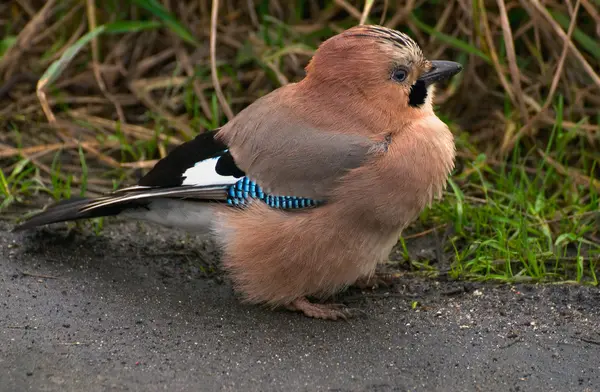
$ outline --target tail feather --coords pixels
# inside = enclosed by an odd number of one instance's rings
[[[126,210],[134,208],[143,208],[144,204],[140,202],[131,202],[115,205],[104,206],[100,208],[83,210],[96,201],[96,199],[82,198],[81,197],[64,200],[50,206],[43,211],[29,218],[24,222],[13,228],[13,231],[21,231],[48,224],[85,219],[117,215]]]
[[[13,231],[25,230],[48,224],[69,221],[119,215],[123,212],[130,212],[141,209],[149,209],[152,201],[161,198],[185,199],[184,198],[209,201],[225,201],[227,196],[225,186],[205,187],[191,187],[163,188],[142,188],[134,187],[106,196],[95,198],[73,198],[57,202],[38,214],[31,217],[21,224],[15,227]]]
[[[121,192],[113,195],[95,199],[88,205],[82,208],[82,212],[95,209],[125,204],[126,203],[162,197],[171,198],[186,198],[206,200],[225,200],[227,196],[225,186],[220,185],[216,186],[204,186],[200,187],[192,186],[184,186],[173,188],[156,188],[139,191],[134,191],[138,188],[128,188],[133,191]]]

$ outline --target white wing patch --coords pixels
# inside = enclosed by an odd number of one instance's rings
[[[211,158],[198,162],[192,167],[188,168],[183,174],[184,179],[181,185],[192,185],[196,186],[215,185],[229,185],[234,183],[240,179],[230,176],[225,176],[219,175],[216,171],[216,166],[217,162],[220,157],[214,157],[216,158]]]

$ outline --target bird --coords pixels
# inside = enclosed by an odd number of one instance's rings
[[[452,61],[427,59],[418,44],[407,34],[378,25],[357,25],[323,41],[306,65],[304,77],[297,82],[285,84],[248,105],[222,127],[200,133],[192,139],[179,145],[153,166],[136,184],[96,198],[75,198],[59,201],[15,227],[17,231],[52,223],[107,216],[116,216],[157,223],[163,226],[212,235],[222,251],[222,264],[235,290],[245,303],[298,312],[312,318],[336,320],[351,318],[354,314],[344,305],[328,302],[332,296],[357,282],[375,278],[377,265],[384,262],[404,229],[417,218],[423,210],[441,198],[455,164],[456,151],[453,135],[448,126],[435,115],[433,103],[436,83],[451,78],[462,70],[462,64]]]

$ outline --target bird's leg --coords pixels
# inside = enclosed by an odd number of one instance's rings
[[[336,320],[341,319],[346,320],[354,315],[352,310],[345,307],[344,305],[332,303],[328,304],[317,304],[309,302],[304,296],[295,300],[286,306],[287,309],[293,311],[302,312],[305,316],[319,319]]]
[[[375,289],[381,286],[388,287],[393,285],[403,275],[397,272],[393,273],[386,273],[376,272],[375,274],[359,278],[353,285],[353,286],[363,290],[366,289]]]

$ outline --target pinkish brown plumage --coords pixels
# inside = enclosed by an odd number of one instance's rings
[[[282,123],[269,124],[257,132],[266,132],[264,141],[257,146],[263,149],[269,138],[277,140],[282,129],[296,123],[328,133],[356,134],[367,138],[382,148],[375,149],[364,164],[345,173],[330,190],[330,204],[301,213],[284,213],[256,203],[245,210],[221,209],[216,230],[225,251],[224,263],[238,289],[252,302],[297,307],[298,302],[308,296],[328,296],[362,278],[370,276],[378,263],[386,258],[402,231],[436,196],[440,196],[454,164],[454,144],[452,135],[445,124],[435,116],[431,103],[433,92],[429,92],[426,102],[419,108],[410,107],[408,98],[410,82],[404,89],[389,81],[391,61],[405,62],[415,67],[409,78],[414,82],[421,73],[430,69],[431,65],[414,45],[398,48],[376,34],[371,35],[371,27],[358,27],[334,38],[321,47],[307,68],[307,77],[299,83],[285,86],[264,98],[260,108],[249,108],[221,130],[217,136],[226,142],[240,167],[252,164],[252,154],[244,155],[254,147],[247,144],[243,134],[256,135],[256,120],[251,117],[264,108],[279,113]],[[341,316],[341,310],[314,307],[307,310],[325,318]],[[254,177],[260,181],[262,174],[256,173]]]
[[[244,204],[242,209],[211,203],[210,228],[224,250],[224,265],[238,291],[250,302],[300,311],[308,316],[329,319],[345,318],[348,312],[334,304],[312,304],[305,297],[327,297],[359,280],[372,277],[378,262],[384,261],[404,228],[415,219],[424,208],[441,196],[454,162],[455,152],[452,134],[444,123],[436,117],[432,106],[434,83],[460,72],[460,65],[451,62],[427,61],[417,44],[404,34],[378,26],[357,26],[324,42],[306,68],[307,76],[300,82],[287,85],[261,98],[242,111],[205,143],[217,144],[221,148],[223,161],[232,163],[234,171],[219,173],[232,179],[244,175],[272,195],[287,195],[324,201],[316,207],[294,210],[279,209],[260,201],[243,201],[232,187],[226,201]],[[215,183],[190,180],[193,173],[188,161],[192,144],[185,144],[160,163],[136,186],[78,207],[79,215],[73,217],[57,207],[35,223],[40,224],[105,214],[121,207],[125,215],[169,225],[195,229],[205,210],[188,199],[224,199]],[[176,173],[181,176],[184,168],[183,181],[172,185],[168,176]],[[146,202],[143,213],[136,203]]]

